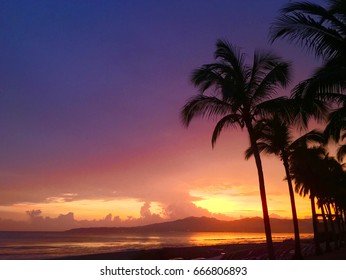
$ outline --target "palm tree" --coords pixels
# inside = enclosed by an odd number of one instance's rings
[[[341,165],[334,157],[330,157],[324,147],[328,140],[325,133],[317,133],[315,138],[309,138],[320,145],[318,146],[308,147],[306,139],[298,139],[291,145],[290,168],[291,175],[295,182],[297,192],[304,196],[308,194],[310,195],[316,249],[317,254],[322,252],[319,246],[319,239],[318,225],[315,204],[315,199],[317,199],[317,205],[321,208],[323,221],[325,232],[327,251],[328,249],[331,236],[335,243],[336,248],[342,240],[340,234],[337,233],[336,227],[337,225],[339,233],[342,233],[341,217],[340,213],[345,200],[342,198],[345,190],[342,186],[345,182],[345,173]],[[334,215],[332,214],[331,205],[334,209]],[[342,156],[341,151],[338,156]],[[327,222],[327,217],[329,221],[329,226]],[[332,229],[330,234],[329,227]]]
[[[318,204],[322,211],[322,214],[325,214],[328,219],[331,231],[331,234],[327,234],[327,242],[329,242],[329,239],[334,241],[335,247],[338,248],[340,239],[337,233],[336,227],[338,218],[336,208],[337,207],[335,198],[339,192],[340,184],[340,180],[342,179],[344,172],[340,163],[333,157],[331,157],[327,154],[321,162],[324,172],[320,176],[320,181],[324,182],[323,187],[320,191],[318,198]],[[331,207],[332,205],[334,209],[334,216],[332,212]],[[324,216],[324,222],[326,222],[326,218]],[[328,226],[325,227],[328,228]]]
[[[325,132],[327,136],[333,139],[337,143],[343,140],[346,136],[346,96],[344,96],[345,100],[344,104],[339,108],[335,109],[334,111],[329,114],[329,118],[328,123],[325,129]],[[343,146],[345,145],[341,145],[337,156],[341,160],[343,156],[343,153],[346,152],[346,147]]]
[[[261,201],[262,205],[264,225],[268,250],[268,255],[269,259],[274,259],[274,254],[268,210],[262,164],[257,144],[253,125],[260,113],[264,108],[269,107],[268,99],[276,93],[279,87],[284,87],[289,83],[290,68],[290,64],[284,61],[279,57],[270,52],[258,51],[254,52],[253,62],[251,66],[245,64],[245,54],[235,47],[224,40],[218,40],[216,44],[215,59],[214,63],[203,65],[192,73],[192,83],[199,89],[200,93],[192,98],[186,103],[181,112],[183,124],[188,126],[193,118],[200,117],[213,120],[218,119],[212,137],[212,146],[214,147],[217,139],[224,128],[231,127],[235,127],[246,128],[248,133],[256,164],[258,176]]]
[[[285,38],[307,50],[314,53],[316,57],[321,58],[323,63],[320,67],[315,70],[310,78],[299,83],[293,90],[292,97],[304,100],[308,103],[315,99],[324,102],[335,109],[330,115],[328,124],[326,130],[326,134],[338,141],[345,137],[346,123],[346,98],[345,94],[346,80],[346,1],[342,0],[327,0],[324,6],[308,2],[296,2],[287,4],[281,9],[280,14],[271,26],[270,35],[271,43],[280,38]],[[324,205],[320,202],[322,212],[325,205],[327,210],[330,214],[330,207],[328,203]],[[330,199],[330,194],[328,194],[327,200]]]
[[[270,40],[272,42],[279,38],[287,38],[290,43],[294,43],[312,52],[317,56],[327,61],[333,59],[346,59],[346,53],[345,47],[346,41],[346,4],[344,0],[327,0],[327,7],[309,2],[293,2],[287,4],[280,10],[280,14],[272,24],[270,30]],[[344,63],[341,67],[345,67]]]
[[[280,157],[280,158],[283,163],[286,175],[288,185],[294,230],[295,242],[295,259],[302,259],[298,221],[295,203],[294,192],[293,188],[292,183],[289,166],[289,160],[291,139],[290,130],[286,122],[282,120],[278,117],[274,115],[272,119],[262,120],[255,124],[254,129],[256,133],[257,141],[257,145],[260,153],[263,152],[269,154],[273,154]],[[248,159],[253,155],[253,150],[251,146],[245,151],[245,158]]]
[[[323,133],[315,130],[310,131],[297,139],[293,142],[287,121],[283,120],[278,115],[274,115],[269,119],[265,119],[258,121],[254,128],[256,132],[257,143],[260,153],[263,152],[269,154],[273,154],[280,157],[285,169],[286,179],[288,184],[290,199],[295,238],[295,258],[302,258],[300,242],[299,230],[297,214],[295,205],[294,192],[292,184],[292,178],[290,164],[290,157],[293,152],[301,146],[312,142],[314,143],[325,144],[326,141]],[[250,146],[245,153],[245,158],[247,159],[253,155],[253,151]],[[301,113],[299,117],[304,116]]]
[[[338,180],[337,181],[337,187],[339,187],[335,189],[334,200],[334,208],[336,216],[338,223],[340,235],[340,239],[341,243],[343,243],[345,239],[344,237],[346,229],[345,227],[345,223],[344,221],[346,217],[345,215],[346,205],[346,173],[343,168],[346,165],[342,163],[346,155],[346,145],[342,144],[337,148],[336,157],[336,158],[340,164]],[[341,138],[344,139],[345,137],[345,133],[344,133]]]
[[[271,43],[280,38],[285,38],[291,43],[297,44],[308,51],[312,52],[323,61],[323,65],[315,70],[311,78],[305,80],[298,84],[293,91],[293,96],[299,96],[310,100],[316,98],[329,103],[345,104],[345,96],[341,94],[344,92],[346,85],[346,2],[343,0],[328,0],[326,7],[309,2],[297,2],[289,3],[280,10],[280,14],[272,24],[270,30],[270,38]]]
[[[318,147],[308,148],[308,146],[301,143],[296,143],[294,149],[291,154],[290,161],[290,173],[295,182],[295,188],[298,193],[303,196],[309,195],[311,207],[312,215],[313,226],[315,246],[316,254],[320,254],[321,250],[319,242],[318,226],[318,222],[316,212],[316,207],[315,200],[321,188],[321,184],[324,183],[320,181],[320,177],[319,175],[326,171],[321,167],[321,162],[326,153],[324,147]]]

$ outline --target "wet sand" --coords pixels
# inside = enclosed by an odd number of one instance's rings
[[[230,260],[262,260],[267,259],[267,248],[265,243],[261,243],[259,244],[232,244],[212,246],[180,247],[173,247],[157,249],[141,250],[135,250],[120,252],[97,254],[64,257],[59,259],[72,260],[164,260],[183,259],[187,260],[196,259],[204,259],[215,260],[219,259]],[[346,260],[346,247],[316,256],[315,255],[314,245],[312,240],[302,240],[301,246],[302,248],[303,259],[328,260],[333,259]],[[287,241],[273,243],[277,260],[287,260],[294,259],[294,243],[292,239]]]

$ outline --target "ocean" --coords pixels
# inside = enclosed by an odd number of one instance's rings
[[[65,232],[0,232],[0,259],[6,260],[33,259],[49,259],[67,256],[78,255],[104,253],[144,249],[151,249],[167,247],[202,246],[230,244],[253,243],[260,243],[265,242],[265,237],[264,233],[215,232],[177,232],[161,233],[139,234],[76,234]],[[293,234],[289,233],[273,233],[273,241],[281,241],[289,239],[293,239]],[[301,234],[301,238],[312,238],[312,234]]]

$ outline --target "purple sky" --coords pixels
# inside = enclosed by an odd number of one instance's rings
[[[192,203],[206,198],[208,192],[198,191],[228,182],[226,187],[235,188],[246,197],[241,188],[248,185],[251,192],[258,189],[253,161],[243,161],[243,152],[248,144],[246,135],[235,131],[222,135],[213,152],[210,141],[213,124],[196,121],[187,131],[179,122],[179,111],[189,97],[197,93],[189,81],[191,70],[212,61],[217,38],[226,38],[251,56],[256,48],[272,49],[294,63],[294,81],[305,78],[316,63],[312,55],[307,55],[299,49],[282,42],[269,46],[267,40],[269,24],[286,1],[196,1],[101,1],[0,1],[0,8],[0,206],[0,217],[4,220],[21,219],[20,213],[37,208],[51,216],[73,212],[78,217],[76,205],[70,208],[68,202],[100,201],[131,199],[139,203],[136,208],[140,218],[140,206],[150,209],[150,205],[158,205],[157,215],[181,217],[198,209],[217,213],[213,208]],[[268,162],[273,173],[268,175],[269,193],[280,193],[276,186],[284,177],[280,161],[270,158]],[[187,203],[187,211],[174,215],[168,209],[184,209],[177,205],[177,201]],[[125,210],[97,210],[101,216],[111,212],[115,217]],[[61,203],[58,210],[52,211],[52,201]],[[280,214],[280,209],[273,208],[273,213]]]

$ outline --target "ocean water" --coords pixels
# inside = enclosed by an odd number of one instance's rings
[[[176,232],[162,233],[140,234],[74,234],[62,232],[0,232],[0,259],[47,259],[75,255],[93,254],[143,249],[150,249],[168,247],[197,246],[203,246],[227,244],[254,243],[260,243],[265,242],[265,237],[264,233],[215,232]],[[294,238],[292,233],[281,233],[279,234],[273,234],[273,241],[281,241]],[[312,234],[301,234],[301,238],[312,238]]]

